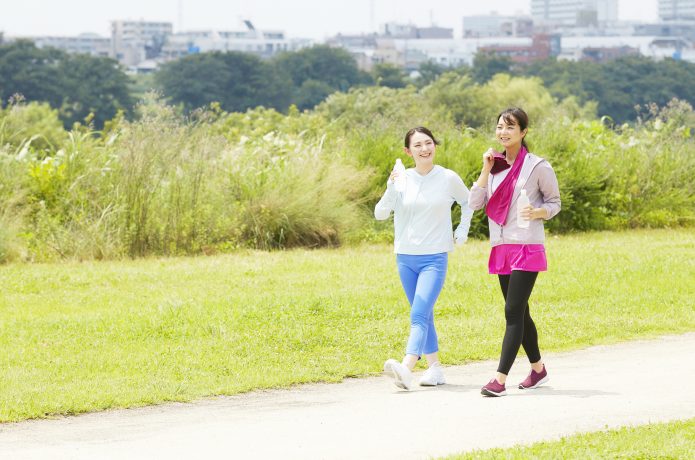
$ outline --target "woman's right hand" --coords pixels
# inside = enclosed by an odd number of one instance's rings
[[[483,154],[482,158],[483,162],[482,168],[482,172],[486,173],[490,172],[494,164],[494,156],[493,156],[495,152],[492,148],[490,148]]]
[[[395,187],[395,178],[399,175],[398,172],[394,171],[392,171],[387,182],[387,189],[390,190],[394,187]]]

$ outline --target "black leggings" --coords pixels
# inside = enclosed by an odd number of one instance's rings
[[[537,329],[530,315],[528,301],[537,277],[538,273],[514,270],[511,275],[498,275],[500,284],[505,300],[505,308],[506,328],[502,346],[502,351],[497,372],[507,375],[517,355],[519,349],[522,345],[531,363],[539,362],[541,358],[538,343]]]

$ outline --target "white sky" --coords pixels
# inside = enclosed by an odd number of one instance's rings
[[[206,0],[0,0],[0,30],[8,36],[56,35],[60,36],[77,35],[84,32],[92,32],[104,36],[110,36],[109,25],[113,19],[129,19],[173,22],[175,31],[180,30],[179,3],[183,5],[183,30],[201,29],[242,30],[241,19],[250,19],[258,29],[284,30],[290,38],[307,38],[322,39],[339,33],[355,33],[375,31],[384,21],[411,22],[419,26],[435,25],[454,28],[454,37],[461,37],[462,16],[488,14],[493,10],[503,16],[530,12],[530,0],[513,1],[505,0],[431,0],[427,2],[412,0],[284,0],[246,0],[240,1]],[[624,20],[657,21],[657,0],[619,0],[619,19]]]

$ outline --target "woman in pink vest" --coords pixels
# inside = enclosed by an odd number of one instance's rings
[[[496,377],[482,387],[481,394],[488,396],[506,396],[506,378],[519,350],[522,345],[532,366],[527,378],[518,385],[521,390],[535,388],[548,381],[548,375],[541,358],[536,327],[530,315],[528,301],[539,272],[547,270],[544,242],[544,231],[543,222],[555,216],[561,210],[558,182],[553,169],[547,161],[529,152],[525,139],[528,126],[528,115],[521,108],[510,108],[499,114],[495,137],[504,148],[502,154],[490,149],[484,154],[481,174],[470,190],[469,205],[474,210],[485,208],[489,223],[490,238],[492,247],[489,260],[489,274],[497,274],[505,301],[506,328]],[[529,205],[518,207],[519,197],[528,196]]]

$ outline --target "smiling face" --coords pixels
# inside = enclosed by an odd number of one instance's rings
[[[427,167],[433,165],[436,147],[434,140],[426,134],[421,132],[415,132],[410,138],[409,147],[405,149],[406,154],[413,157],[417,168]]]
[[[507,151],[514,150],[518,150],[527,131],[526,129],[522,130],[517,120],[511,115],[507,114],[507,115],[500,116],[496,129],[496,137],[499,143],[503,145]]]

